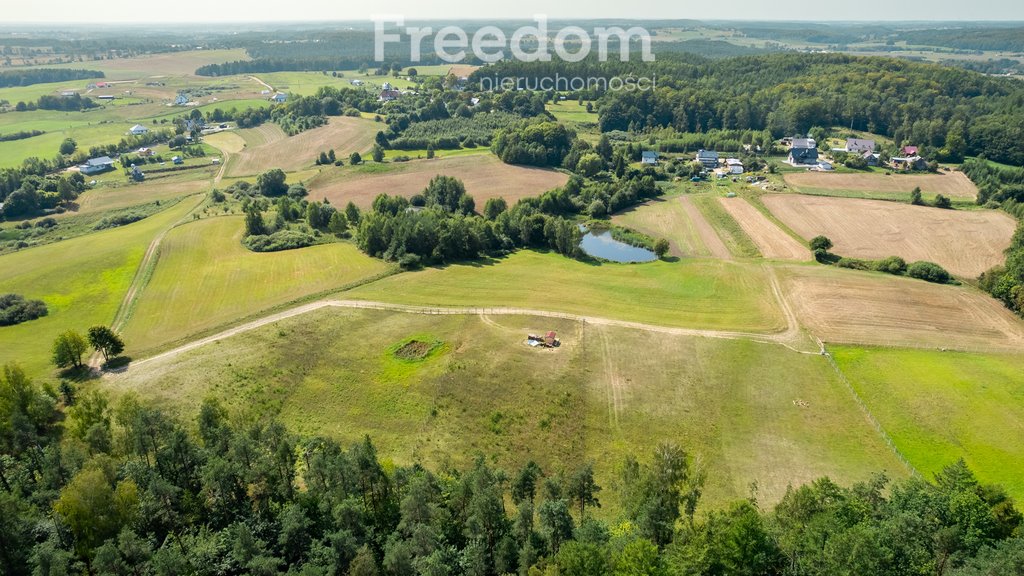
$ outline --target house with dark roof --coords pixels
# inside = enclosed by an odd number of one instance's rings
[[[849,153],[856,153],[860,154],[866,152],[873,152],[875,148],[875,141],[869,139],[847,138],[845,151]]]
[[[88,160],[83,164],[79,165],[79,170],[82,174],[89,175],[95,174],[111,170],[114,168],[115,161],[106,155],[102,157],[94,158]]]
[[[868,166],[879,166],[880,162],[880,154],[870,151],[865,151],[862,155]]]
[[[643,151],[641,157],[641,163],[649,165],[656,165],[658,162],[658,153],[655,151]]]
[[[397,99],[401,96],[401,92],[394,89],[387,88],[382,90],[379,96],[378,100],[381,102],[389,102]]]
[[[818,152],[816,143],[813,138],[793,138],[792,145],[787,162],[794,165],[817,165],[818,161]]]
[[[701,163],[707,170],[713,170],[718,167],[719,159],[719,155],[717,151],[704,150],[702,149],[697,152],[696,161]]]
[[[176,98],[174,102],[174,106],[184,106],[188,104],[190,100],[188,96],[183,93],[179,93]]]

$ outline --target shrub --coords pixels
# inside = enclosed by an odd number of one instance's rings
[[[658,258],[663,258],[669,252],[670,246],[669,241],[664,238],[660,238],[655,242],[654,247],[654,251]]]
[[[943,268],[939,265],[928,261],[919,261],[911,264],[907,267],[907,274],[911,277],[935,283],[949,283],[953,277]]]
[[[906,272],[907,266],[905,260],[897,256],[891,256],[878,261],[874,265],[874,269],[877,271],[896,275],[900,275]]]
[[[39,300],[26,300],[22,295],[15,294],[0,295],[0,326],[9,326],[36,319],[48,315],[48,310],[45,304]]]
[[[868,262],[860,259],[845,257],[841,257],[834,263],[837,267],[860,270],[870,270],[872,265]]]
[[[833,247],[832,241],[828,238],[824,236],[817,236],[810,241],[810,247],[812,251],[816,252],[821,250],[826,252]]]
[[[271,252],[295,249],[309,246],[315,243],[315,239],[313,235],[307,233],[290,230],[283,230],[267,235],[254,235],[248,236],[243,240],[243,244],[249,249],[255,252]]]
[[[118,227],[133,223],[141,220],[146,217],[144,215],[133,213],[119,215],[106,217],[104,218],[94,226],[94,230],[101,230]]]
[[[951,200],[947,197],[939,193],[935,198],[934,202],[934,206],[937,208],[948,209],[952,208]]]

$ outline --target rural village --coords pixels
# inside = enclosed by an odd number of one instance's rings
[[[375,55],[372,23],[285,23],[191,27],[153,23],[142,27],[0,24],[0,575],[652,575],[1024,575],[1024,347],[1024,26],[1007,23],[803,23],[652,20],[653,60],[447,61],[433,54],[412,60],[404,35]],[[488,90],[485,82],[554,76],[597,78],[595,86],[545,90]],[[658,77],[655,90],[607,90],[611,78]],[[513,22],[472,21],[467,31],[515,37]]]

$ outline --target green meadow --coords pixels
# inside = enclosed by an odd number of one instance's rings
[[[674,441],[687,449],[707,475],[706,500],[711,505],[747,496],[755,480],[762,501],[776,502],[790,485],[827,475],[843,482],[862,480],[881,470],[896,478],[908,474],[874,429],[863,418],[851,396],[822,357],[795,353],[776,345],[665,335],[530,316],[421,315],[361,310],[321,309],[174,356],[158,359],[101,381],[100,385],[114,394],[132,393],[186,415],[194,414],[203,398],[217,398],[233,411],[255,415],[277,414],[297,433],[329,435],[348,444],[369,433],[383,457],[403,464],[464,465],[477,453],[485,454],[498,466],[513,471],[532,458],[549,472],[569,471],[583,462],[594,461],[599,485],[610,486],[624,457],[647,450],[653,440]],[[527,332],[557,330],[563,346],[555,350],[534,349],[524,344]],[[415,339],[430,351],[422,359],[397,356],[395,352]],[[602,514],[613,518],[619,504],[602,494]]]
[[[158,261],[129,316],[124,333],[130,351],[148,351],[256,314],[267,309],[311,295],[339,289],[356,282],[380,275],[390,270],[390,265],[365,255],[350,243],[330,243],[301,249],[267,253],[253,253],[241,244],[244,225],[242,216],[221,216],[183,224],[170,232],[161,245]]]
[[[1024,355],[977,354],[903,349],[836,347],[832,351],[836,361],[862,399],[908,460],[925,476],[929,477],[946,465],[962,457],[982,481],[1003,484],[1016,499],[1024,498],[1024,404]]]
[[[149,243],[160,233],[188,214],[198,203],[196,199],[190,198],[177,203],[163,211],[136,223],[34,248],[0,256],[0,270],[5,271],[0,280],[0,293],[15,293],[45,302],[49,311],[48,316],[14,326],[0,327],[0,364],[16,360],[31,374],[37,376],[51,373],[50,356],[51,345],[56,335],[71,328],[82,332],[93,325],[110,323],[133,279]]]
[[[345,292],[341,297],[402,303],[445,306],[499,306],[563,312],[679,327],[770,332],[784,329],[785,323],[770,287],[768,272],[758,264],[705,259],[686,259],[673,262],[661,261],[637,265],[581,262],[552,253],[520,251],[506,257],[428,269],[392,277]]]

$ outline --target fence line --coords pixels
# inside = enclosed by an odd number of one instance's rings
[[[914,477],[922,477],[919,472],[902,453],[889,435],[861,398],[823,343],[821,343],[821,348],[822,354],[827,360],[841,381],[850,393],[864,415],[880,435],[896,457],[910,472]]]

